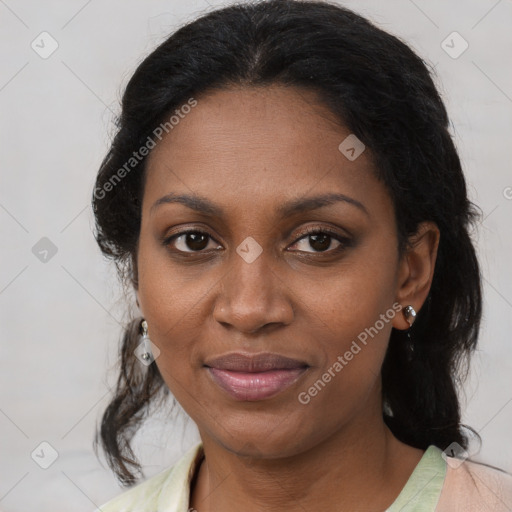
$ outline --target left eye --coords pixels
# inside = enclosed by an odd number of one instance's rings
[[[317,230],[306,233],[292,245],[298,245],[303,241],[304,245],[308,245],[314,249],[314,251],[300,251],[303,252],[327,252],[331,245],[333,238],[338,244],[338,246],[331,250],[335,250],[344,245],[345,238],[340,235],[327,231]]]

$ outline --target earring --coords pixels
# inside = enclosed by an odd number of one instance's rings
[[[416,317],[416,312],[412,305],[407,305],[403,310],[405,318],[408,322],[410,327],[411,327]]]
[[[150,361],[152,358],[150,340],[148,334],[148,328],[146,320],[143,320],[141,324],[142,330],[142,336],[141,343],[143,343],[143,351],[140,357],[145,361]]]
[[[410,364],[414,357],[414,343],[411,336],[410,329],[416,317],[416,311],[411,305],[407,305],[403,310],[405,318],[409,324],[409,329],[407,329],[407,360]]]

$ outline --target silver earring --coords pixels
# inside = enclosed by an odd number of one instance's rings
[[[142,330],[142,336],[141,343],[143,343],[143,351],[140,357],[145,361],[150,361],[152,358],[150,340],[148,334],[148,328],[146,320],[143,320],[141,324]]]
[[[407,305],[403,310],[405,318],[408,322],[410,327],[411,327],[416,317],[416,312],[412,305]]]
[[[416,317],[416,311],[411,305],[407,305],[403,310],[405,318],[409,324],[409,329],[407,329],[407,361],[410,362],[414,359],[414,343],[411,336],[410,329]]]

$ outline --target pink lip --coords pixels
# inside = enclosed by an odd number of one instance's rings
[[[307,367],[288,369],[273,370],[261,372],[240,372],[208,367],[209,372],[213,379],[219,386],[237,400],[254,401],[261,400],[272,397],[293,384],[307,369]]]
[[[309,365],[305,362],[272,353],[249,354],[237,352],[224,355],[207,361],[205,365],[214,382],[234,398],[238,400],[255,401],[272,397],[290,386],[308,369]]]

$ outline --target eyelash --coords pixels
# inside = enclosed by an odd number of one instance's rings
[[[341,243],[337,248],[324,251],[311,252],[301,251],[295,251],[297,252],[307,254],[317,254],[321,255],[326,254],[335,254],[342,251],[352,245],[352,240],[327,227],[311,227],[305,229],[293,243],[292,246],[307,236],[319,234],[325,234]],[[169,246],[174,239],[192,233],[206,235],[212,240],[216,241],[208,232],[197,229],[188,229],[190,230],[181,231],[163,239],[162,242],[165,247]],[[189,257],[189,255],[205,253],[209,251],[184,251],[176,250],[175,253]]]

